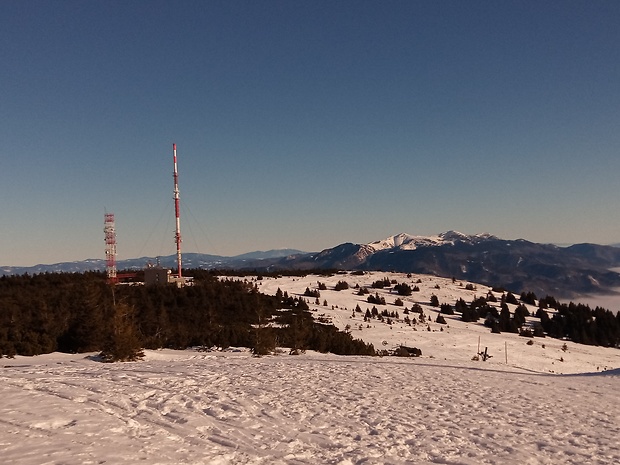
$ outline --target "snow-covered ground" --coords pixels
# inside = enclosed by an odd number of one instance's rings
[[[333,290],[321,291],[320,306],[312,306],[339,325],[351,325],[353,334],[382,348],[402,342],[423,349],[420,358],[372,357],[348,357],[311,353],[294,356],[284,354],[255,358],[246,351],[206,352],[192,351],[146,351],[145,361],[104,365],[89,355],[54,354],[0,360],[0,463],[13,464],[308,464],[620,464],[620,416],[617,405],[620,371],[620,351],[567,343],[567,351],[561,350],[562,341],[536,338],[530,346],[525,338],[508,334],[492,335],[485,327],[449,318],[442,332],[438,323],[413,328],[401,322],[389,325],[375,321],[359,330],[363,315],[350,318],[357,301],[364,311],[367,305],[352,289],[336,292],[332,287],[340,278],[354,285],[356,280],[381,279],[385,274],[376,275],[266,279],[256,282],[263,292],[302,292],[318,280]],[[425,301],[434,292],[442,303],[451,296],[487,294],[481,285],[474,292],[463,289],[465,284],[425,277],[418,293],[404,299],[407,307],[415,300]],[[479,339],[493,357],[485,362],[473,360]],[[436,317],[424,303],[424,312]]]
[[[506,367],[430,359],[372,358],[311,354],[254,358],[248,353],[218,353],[147,351],[146,361],[120,364],[103,364],[81,356],[52,355],[4,360],[0,375],[0,461],[7,464],[291,464],[620,464],[620,419],[617,408],[619,372],[589,376],[540,374]]]
[[[491,288],[484,285],[425,275],[372,272],[362,276],[348,273],[329,276],[308,275],[304,277],[265,278],[255,282],[262,293],[275,295],[278,288],[294,296],[302,296],[306,289],[316,290],[320,281],[328,289],[320,291],[319,304],[312,298],[306,298],[316,317],[323,316],[342,330],[349,326],[352,336],[374,345],[376,349],[392,349],[400,344],[421,349],[424,358],[433,358],[437,360],[468,362],[478,353],[488,347],[488,354],[492,356],[484,365],[513,367],[543,373],[556,373],[565,374],[603,371],[620,367],[620,350],[600,347],[582,345],[550,338],[525,338],[511,333],[491,334],[490,329],[484,326],[482,318],[478,323],[463,323],[459,315],[444,315],[447,325],[435,323],[440,308],[430,306],[431,295],[436,295],[440,303],[454,304],[461,297],[467,304],[478,297],[486,297]],[[367,295],[359,296],[356,286],[368,288],[371,293],[385,298],[386,305],[374,305],[380,311],[398,312],[399,319],[392,318],[392,326],[374,319],[369,322],[364,322],[365,311],[374,307],[367,302]],[[393,304],[399,296],[391,289],[370,289],[371,283],[385,278],[420,289],[407,297],[400,297],[404,304],[401,308]],[[404,314],[404,307],[410,308],[417,302],[422,308],[428,322],[410,326],[402,321],[405,316],[420,318],[414,313]],[[340,281],[346,281],[350,289],[335,292],[334,286]],[[536,306],[526,305],[533,316],[537,310]],[[498,306],[502,293],[495,293],[498,302],[492,305]],[[357,305],[362,309],[361,313],[353,312]],[[527,322],[540,321],[532,316]],[[516,305],[508,304],[513,312]]]

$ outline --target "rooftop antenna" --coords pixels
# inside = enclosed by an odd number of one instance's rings
[[[117,282],[116,253],[116,241],[115,224],[114,213],[110,213],[104,212],[104,225],[105,241],[106,271],[107,281],[109,284],[113,284]]]
[[[177,161],[176,145],[177,144],[173,143],[173,152],[174,170],[173,174],[174,182],[174,190],[175,212],[176,222],[175,239],[177,251],[178,279],[182,277],[182,268],[181,245],[180,219],[179,198],[178,180]]]

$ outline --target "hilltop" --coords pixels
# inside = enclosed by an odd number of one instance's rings
[[[256,282],[260,291],[274,296],[279,289],[292,297],[303,297],[307,290],[319,293],[319,297],[305,297],[315,318],[332,323],[340,329],[349,331],[353,337],[374,345],[375,349],[392,351],[400,345],[422,349],[422,358],[432,358],[449,362],[484,364],[471,360],[486,348],[492,357],[486,361],[486,365],[505,365],[543,373],[573,373],[594,372],[620,368],[620,353],[618,349],[592,346],[549,337],[524,337],[508,332],[493,334],[483,318],[476,322],[465,322],[457,311],[452,315],[441,313],[440,304],[454,305],[460,298],[468,304],[481,297],[495,296],[497,302],[487,301],[489,305],[499,310],[502,295],[507,295],[508,291],[498,291],[481,284],[426,275],[395,273],[371,272],[367,273],[337,273],[326,275],[311,274],[301,277],[263,278]],[[527,316],[522,329],[530,329],[540,324],[540,319],[534,316],[538,309],[537,303],[525,303],[519,299],[517,303],[506,303],[513,317],[518,305],[527,308],[531,316]],[[406,284],[416,290],[407,296],[398,295],[393,283]],[[378,318],[365,319],[366,311],[373,308],[388,314],[381,322]],[[383,305],[368,302],[368,295],[377,295],[386,301]],[[371,287],[376,283],[384,280],[391,282],[389,286],[382,288]],[[418,304],[424,315],[422,322],[419,314],[410,310]],[[345,281],[349,288],[338,291],[335,286]],[[446,319],[446,324],[436,323],[439,315]],[[367,288],[370,294],[358,295],[361,288]],[[440,306],[430,304],[434,295]],[[402,305],[394,305],[397,299],[402,300]],[[411,321],[416,320],[415,324],[406,323],[406,317]]]

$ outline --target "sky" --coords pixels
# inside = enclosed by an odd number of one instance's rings
[[[0,1],[0,265],[21,266],[104,257],[103,212],[115,213],[118,259],[174,254],[174,226],[172,144],[177,143],[183,250],[230,256],[252,251],[286,248],[315,252],[344,242],[367,243],[400,233],[431,235],[449,230],[550,243],[620,243],[620,2],[614,1],[279,1]]]

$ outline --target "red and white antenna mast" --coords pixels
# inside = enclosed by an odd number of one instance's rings
[[[108,283],[113,284],[117,282],[116,255],[116,242],[115,223],[114,214],[105,212],[104,217],[105,248],[106,264],[106,274]]]
[[[175,239],[177,251],[178,278],[182,278],[182,269],[181,246],[182,238],[181,240],[180,223],[179,193],[178,184],[177,157],[176,150],[176,145],[177,144],[173,143],[173,152],[174,170],[173,174],[174,182],[174,190],[175,212],[176,222]]]

